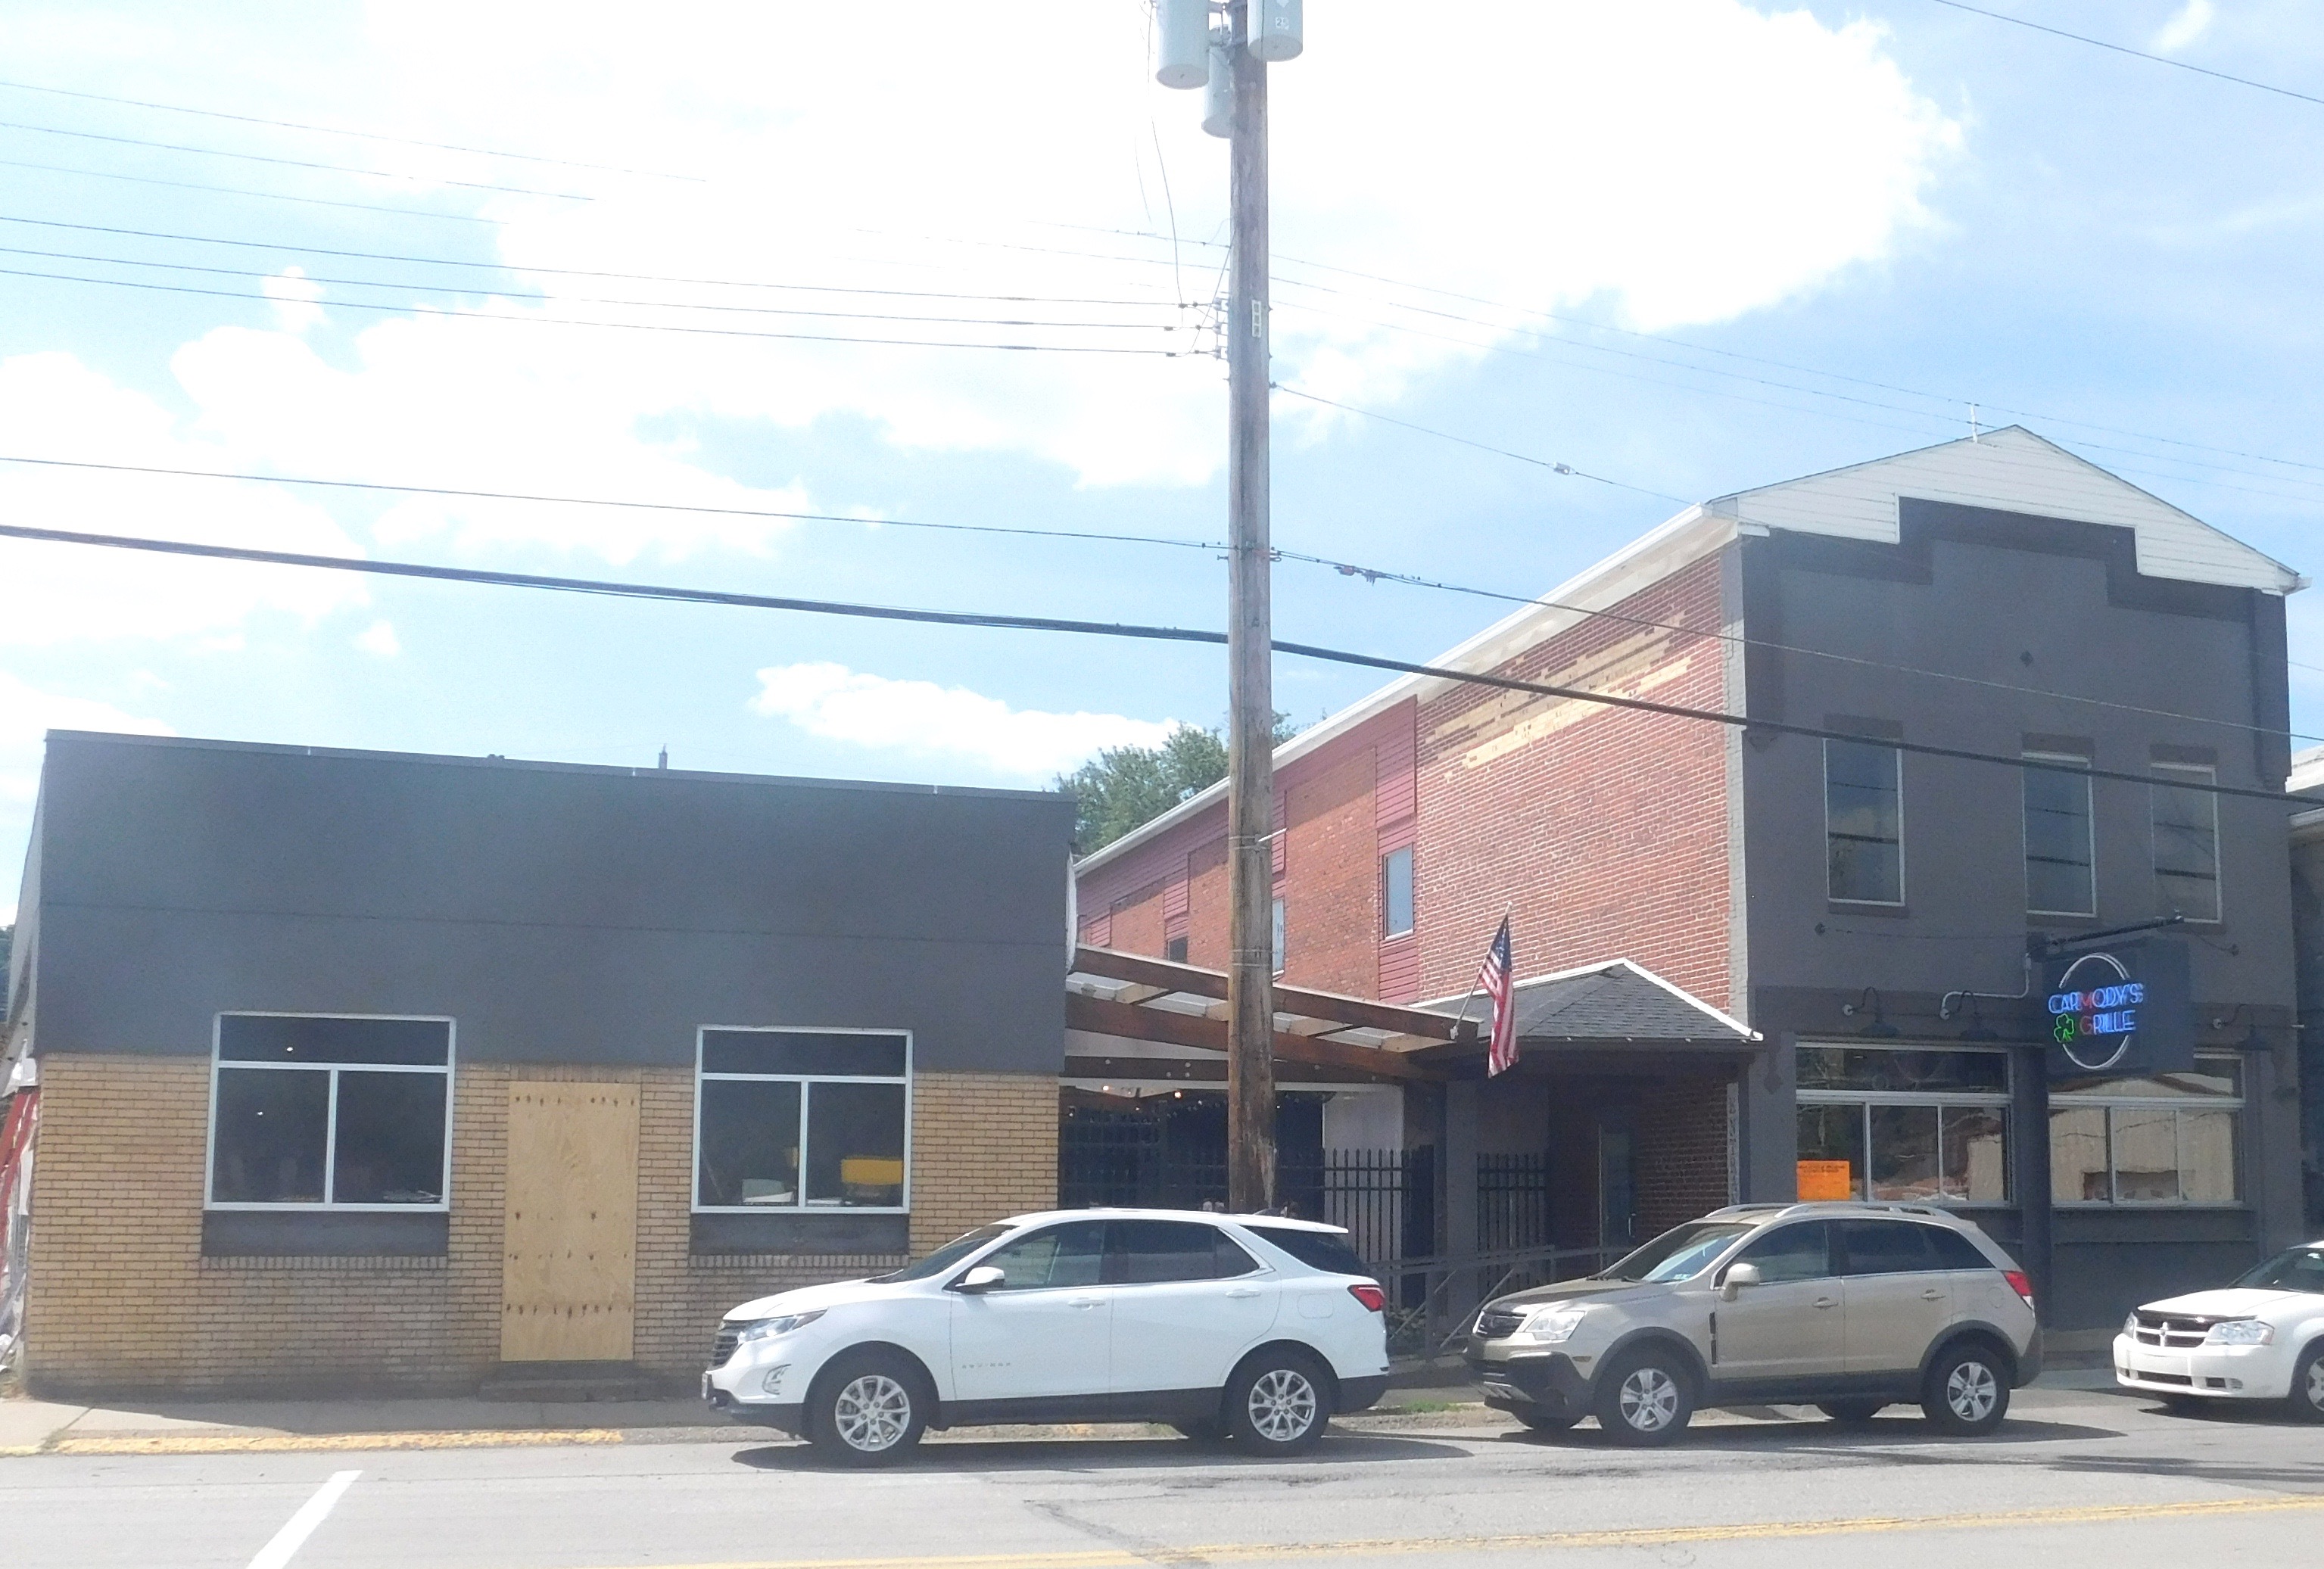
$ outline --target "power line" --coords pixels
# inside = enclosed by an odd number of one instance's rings
[[[1222,542],[1166,536],[880,518],[809,512],[346,480],[42,457],[0,453],[0,464],[378,493],[795,521],[836,522],[921,531],[1148,546],[1217,553],[1228,549]],[[1342,575],[1531,607],[1710,641],[1987,688],[2021,696],[2298,739],[2324,741],[2319,735],[2018,685],[1654,620],[1616,611],[1441,581],[1277,546],[1272,553],[1282,559],[1329,568]]]
[[[205,558],[679,603],[703,604],[875,620],[1000,630],[1028,631],[1223,646],[1228,635],[1208,630],[986,613],[961,612],[753,595],[621,581],[576,578],[309,554],[0,524],[0,537]],[[1861,734],[1350,651],[1278,639],[1269,644],[1274,651],[1327,662],[1509,690],[1683,720],[1825,741],[1865,742]],[[1876,743],[1901,752],[2150,786],[2157,782],[2152,776],[1913,742],[1883,740]],[[2310,798],[2212,782],[2173,780],[2171,788],[2229,798],[2262,800],[2279,807],[2313,805]]]
[[[1175,324],[1151,322],[1066,321],[843,311],[732,303],[630,300],[585,296],[529,296],[554,304],[587,304],[651,309],[695,310],[829,318],[1023,328],[1090,328],[1122,330],[1176,330]],[[263,270],[241,269],[0,245],[0,254],[251,279],[273,279],[281,275]],[[304,281],[320,284],[429,293],[493,293],[456,284],[354,279],[301,273]]]
[[[2033,21],[1954,0],[1931,0],[1933,4],[2117,53],[2311,104],[2324,105],[2324,98],[2280,86],[2226,73],[2175,59],[2070,32]]]
[[[402,494],[594,507],[606,509],[786,521],[835,522],[913,530],[1127,543],[1209,551],[1226,549],[1222,542],[1160,536],[931,521],[796,511],[436,486],[123,464],[0,454],[0,463],[33,466],[300,486]]]
[[[456,144],[201,108],[152,100],[61,88],[0,78],[0,88],[9,89],[283,129],[290,129],[372,142],[569,168],[706,184],[701,177]]]
[[[679,323],[603,321],[478,310],[442,311],[446,319],[556,326],[775,340],[903,346],[1178,357],[1176,350],[1112,345],[1000,343],[780,332]],[[139,280],[98,278],[0,266],[0,276],[13,276],[276,304],[294,303],[266,295]],[[413,308],[401,304],[341,300],[331,302],[332,308],[409,315]],[[1111,330],[1168,331],[1174,328],[1139,327]]]
[[[278,166],[451,186],[490,192],[527,195],[584,202],[595,199],[582,194],[391,172],[355,166],[285,158],[43,125],[32,123],[0,120],[0,130],[15,130],[116,144],[231,159]]]
[[[0,166],[72,175],[78,178],[99,178],[151,186],[201,191],[392,215],[499,226],[501,219],[473,215],[293,195],[177,180],[84,169],[20,160],[0,159]]]
[[[1011,303],[1129,307],[1161,306],[1171,302],[1160,297],[1131,298],[972,293],[695,277],[543,266],[511,262],[474,260],[323,247],[284,242],[254,240],[78,223],[0,213],[0,222],[113,235],[353,259],[524,274],[662,283],[674,285]]]

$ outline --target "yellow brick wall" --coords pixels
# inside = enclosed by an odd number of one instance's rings
[[[456,1072],[449,1251],[444,1258],[203,1258],[199,1251],[209,1066],[203,1057],[45,1055],[26,1327],[26,1371],[36,1390],[220,1391],[380,1388],[418,1392],[472,1389],[498,1362],[507,1088],[515,1078],[634,1082],[641,1085],[634,1360],[677,1388],[691,1384],[720,1315],[737,1303],[780,1288],[880,1271],[902,1261],[894,1256],[689,1256],[692,1076],[685,1070],[464,1063]],[[914,1082],[912,1251],[917,1254],[992,1218],[1055,1203],[1057,1093],[1055,1080],[1031,1075],[927,1073]]]

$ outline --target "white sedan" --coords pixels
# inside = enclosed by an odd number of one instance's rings
[[[780,1293],[744,1304],[725,1315],[703,1384],[704,1399],[731,1417],[804,1436],[844,1463],[878,1463],[908,1454],[927,1428],[996,1423],[1165,1421],[1192,1436],[1230,1439],[1256,1454],[1292,1454],[1315,1441],[1333,1413],[1360,1411],[1378,1400],[1388,1382],[1383,1293],[1335,1227],[1276,1217],[1163,1211],[1100,1210],[1025,1214],[969,1233],[892,1275]]]
[[[2158,1395],[2175,1407],[2212,1399],[2286,1401],[2296,1416],[2324,1423],[2324,1241],[2293,1247],[2252,1270],[2226,1288],[2192,1293],[2141,1306],[2130,1315],[2112,1345],[2116,1380],[2125,1388]]]

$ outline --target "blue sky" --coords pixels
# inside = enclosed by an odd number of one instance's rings
[[[201,7],[17,1],[1,20],[0,268],[217,290],[208,295],[0,273],[0,455],[1209,540],[1222,533],[1222,370],[1202,355],[1078,353],[1200,347],[1223,232],[1224,148],[1198,132],[1198,97],[1152,87],[1139,0],[666,7],[470,3]],[[1280,545],[1505,592],[1538,593],[1693,500],[1965,434],[1969,418],[2025,423],[2306,572],[2324,467],[2319,429],[2324,108],[1915,0],[1783,7],[1729,0],[1471,4],[1438,26],[1383,0],[1312,5],[1308,54],[1275,70],[1278,377],[1342,401],[1621,482],[1606,485],[1279,397],[1274,522]],[[0,863],[19,863],[43,728],[54,725],[459,753],[762,771],[1031,786],[1098,746],[1223,717],[1218,652],[687,608],[119,557],[0,540]],[[419,498],[0,464],[0,512],[35,523],[790,595],[1219,626],[1223,567],[1210,551],[816,522]],[[1989,8],[2303,91],[2324,88],[2324,16],[2295,0],[1990,0]],[[1492,603],[1285,564],[1276,577],[1280,636],[1425,658],[1499,614]],[[2293,600],[2295,728],[2324,730],[2324,618]],[[1362,674],[1279,662],[1279,705],[1308,721],[1367,690]],[[674,326],[1051,346],[1034,354],[679,333]]]

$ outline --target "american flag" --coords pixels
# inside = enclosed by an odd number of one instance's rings
[[[1483,961],[1476,984],[1491,1001],[1492,1011],[1488,1057],[1489,1077],[1515,1067],[1518,1055],[1514,1029],[1514,1011],[1511,993],[1513,959],[1509,918],[1505,916]]]

